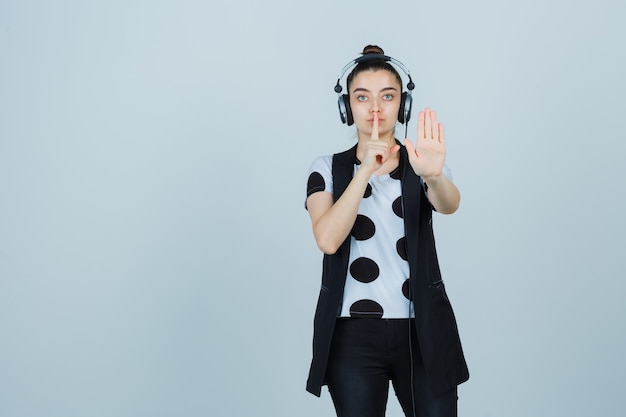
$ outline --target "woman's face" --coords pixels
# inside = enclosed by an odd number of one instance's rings
[[[370,71],[364,71],[355,76],[351,83],[349,91],[350,97],[350,105],[352,112],[354,122],[359,132],[367,135],[371,134],[374,116],[377,112],[379,123],[379,134],[382,139],[385,134],[393,134],[399,111],[401,95],[401,86],[398,82],[394,74],[385,70]]]

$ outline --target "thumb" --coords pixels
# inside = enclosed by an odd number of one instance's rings
[[[407,150],[409,161],[415,161],[418,159],[418,155],[415,147],[411,141],[412,140],[407,139],[406,138],[404,142]]]
[[[388,160],[395,154],[400,150],[400,145],[396,144],[390,148],[389,149],[389,153],[387,158],[385,159]],[[385,162],[384,160],[383,163]]]
[[[406,149],[407,147],[407,152],[411,155],[415,154],[415,148],[412,142],[407,138],[405,138],[404,142]]]

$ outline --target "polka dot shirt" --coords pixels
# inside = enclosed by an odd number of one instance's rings
[[[399,168],[390,173],[378,176],[372,175],[367,186],[353,227],[350,233],[350,257],[342,304],[339,317],[396,318],[413,317],[413,309],[409,297],[409,266],[407,261],[401,197],[401,186]],[[333,192],[332,171],[332,154],[315,159],[310,167],[307,188],[307,196],[317,192]],[[358,164],[354,164],[354,171],[358,170]]]

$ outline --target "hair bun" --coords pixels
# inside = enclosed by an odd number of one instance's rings
[[[372,54],[377,54],[384,55],[384,53],[383,49],[376,45],[369,45],[365,46],[362,53],[363,55]]]

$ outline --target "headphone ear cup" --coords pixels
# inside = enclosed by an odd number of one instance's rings
[[[412,95],[408,92],[403,92],[401,96],[401,101],[399,110],[398,115],[398,121],[401,123],[406,123],[410,120],[412,105]]]
[[[340,118],[342,123],[345,124],[347,123],[347,117],[345,103],[344,99],[342,95],[338,95],[338,106]]]
[[[341,121],[349,126],[353,124],[353,118],[349,102],[349,97],[347,94],[339,95],[338,101],[338,105],[340,114]]]

